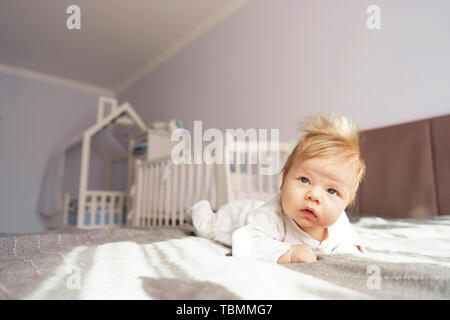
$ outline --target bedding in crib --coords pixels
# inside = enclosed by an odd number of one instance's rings
[[[0,235],[0,298],[5,299],[446,299],[450,298],[450,216],[441,216],[424,220],[388,219],[377,217],[362,217],[349,215],[349,218],[365,243],[367,252],[363,257],[348,255],[322,255],[316,263],[283,265],[235,258],[231,256],[231,249],[218,243],[195,236],[187,225],[181,227],[115,228],[84,230],[69,228],[40,234],[18,235]]]

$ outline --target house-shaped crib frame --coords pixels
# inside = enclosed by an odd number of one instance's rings
[[[101,146],[92,141],[93,136],[111,124],[136,125],[141,132],[147,131],[147,127],[140,117],[127,101],[118,106],[116,99],[102,96],[98,100],[97,120],[95,124],[83,132],[82,137],[65,148],[65,152],[81,144],[81,160],[78,199],[72,199],[68,193],[64,194],[62,204],[62,208],[63,220],[65,224],[75,225],[79,228],[88,229],[92,228],[121,226],[126,223],[127,192],[115,191],[110,191],[111,166],[115,162],[123,160],[129,156],[128,152],[112,158],[102,151]],[[91,144],[95,151],[99,154],[106,164],[105,181],[105,190],[88,190],[89,167],[91,154]],[[105,114],[108,105],[110,106],[109,113]]]

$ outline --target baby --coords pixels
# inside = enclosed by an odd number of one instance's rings
[[[191,210],[193,224],[198,235],[232,246],[232,256],[275,262],[280,264],[314,262],[318,254],[337,253],[345,253],[358,254],[363,252],[362,246],[352,229],[344,209],[354,203],[358,187],[365,173],[365,165],[361,157],[359,143],[359,135],[355,124],[346,117],[318,115],[306,117],[301,128],[304,134],[288,158],[282,170],[282,183],[279,192],[267,203],[256,201],[234,201],[220,208],[217,213],[213,213],[209,201],[200,201]]]

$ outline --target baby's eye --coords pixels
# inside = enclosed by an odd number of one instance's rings
[[[304,177],[301,177],[300,180],[302,183],[309,183],[309,182],[308,178]]]
[[[331,194],[333,195],[338,193],[337,192],[335,189],[330,188],[326,191]]]

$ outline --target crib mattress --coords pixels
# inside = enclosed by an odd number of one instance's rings
[[[189,227],[163,227],[147,229],[128,228],[118,229],[81,230],[71,229],[28,235],[0,235],[0,299],[7,299],[446,299],[450,298],[450,216],[442,216],[426,220],[386,219],[375,217],[354,218],[350,216],[350,220],[366,245],[366,254],[361,257],[345,254],[319,256],[317,263],[281,265],[232,257],[230,248],[209,240],[194,236]]]

